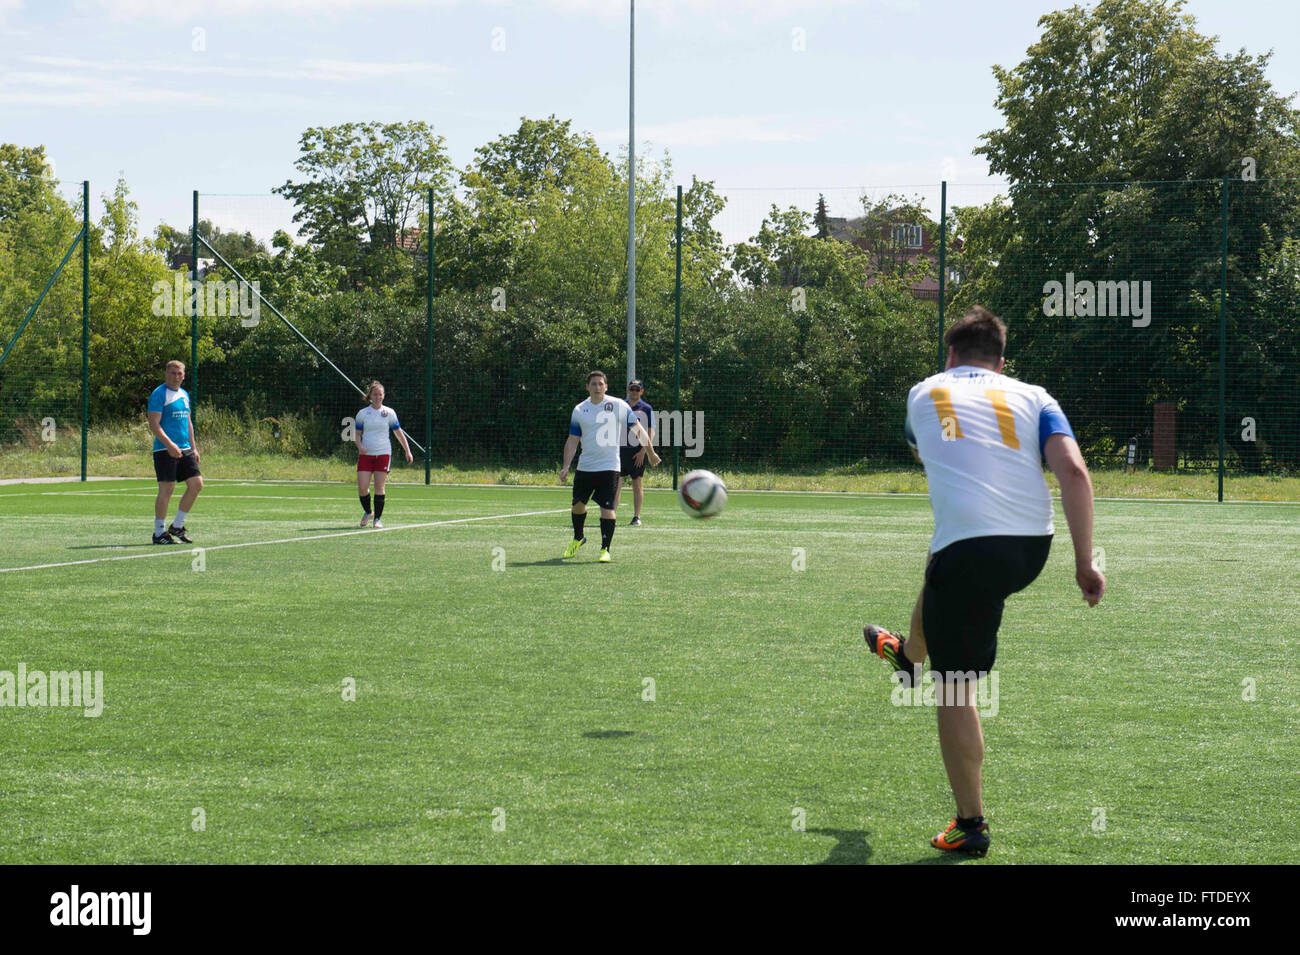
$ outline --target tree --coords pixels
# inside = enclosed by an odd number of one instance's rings
[[[1252,301],[1253,271],[1300,229],[1300,194],[1282,179],[1300,171],[1300,115],[1266,82],[1267,57],[1217,53],[1179,1],[1103,0],[1090,10],[1075,6],[1040,18],[1041,35],[1015,69],[994,68],[1005,125],[984,135],[977,153],[987,157],[992,170],[1010,178],[1009,203],[957,210],[956,231],[966,245],[955,258],[969,280],[956,293],[962,304],[980,300],[1010,321],[1009,353],[1016,372],[1045,385],[1076,413],[1076,429],[1086,447],[1105,454],[1122,446],[1131,434],[1149,429],[1153,402],[1172,401],[1179,410],[1179,450],[1210,459],[1217,452],[1217,336],[1224,177],[1233,177],[1228,187],[1229,303]],[[1067,279],[1150,290],[1146,318],[1128,321],[1083,308],[1050,315],[1043,290]],[[1241,181],[1245,159],[1260,170],[1258,181]],[[1230,350],[1251,350],[1251,334],[1235,338]],[[1263,334],[1257,321],[1241,326]]]
[[[444,205],[449,197],[452,169],[443,140],[423,120],[403,123],[346,123],[338,126],[308,128],[300,139],[300,157],[294,165],[304,178],[297,182],[291,180],[273,190],[293,201],[298,208],[294,218],[310,242],[319,248],[328,262],[344,267],[348,287],[385,287],[410,278],[418,248],[413,232],[427,203],[428,188],[435,191],[435,205]]]
[[[828,212],[825,200],[824,195],[819,193],[816,209],[813,219],[813,223],[816,230],[815,237],[819,239],[828,239],[831,235]]]

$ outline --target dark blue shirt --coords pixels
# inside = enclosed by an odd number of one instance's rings
[[[648,434],[654,427],[654,412],[652,407],[642,399],[629,405]],[[623,446],[640,448],[640,442],[629,429],[623,439]]]

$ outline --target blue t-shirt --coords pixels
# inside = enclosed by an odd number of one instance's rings
[[[190,418],[190,402],[188,394],[184,389],[171,390],[164,384],[156,388],[149,397],[147,408],[148,412],[161,414],[160,422],[163,432],[183,451],[191,447],[189,422]],[[153,451],[165,450],[166,445],[155,436]]]
[[[630,405],[638,420],[648,433],[654,428],[654,413],[652,407],[643,400],[639,400],[635,403]],[[640,443],[634,432],[629,429],[624,432],[623,447],[640,448]]]

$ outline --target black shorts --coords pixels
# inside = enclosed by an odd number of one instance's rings
[[[1052,535],[1038,536],[989,536],[958,540],[934,554],[926,569],[922,600],[922,625],[930,660],[929,669],[942,673],[974,671],[978,673],[992,670],[997,648],[997,636],[1006,597],[1027,587],[1041,572],[1049,554]]]
[[[186,482],[189,478],[201,475],[198,462],[192,449],[183,450],[181,458],[177,459],[170,456],[167,450],[163,449],[154,452],[153,456],[157,482],[162,483]]]
[[[643,457],[640,465],[635,464],[634,458],[642,449],[638,447],[625,447],[620,447],[621,476],[629,476],[633,478],[641,478],[645,472],[646,457]]]
[[[615,496],[620,474],[614,470],[596,472],[590,471],[574,471],[573,492],[572,499],[574,504],[585,504],[593,497],[600,508],[613,510]]]

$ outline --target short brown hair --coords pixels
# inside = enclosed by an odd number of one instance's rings
[[[376,387],[385,390],[385,396],[386,394],[386,390],[381,382],[374,380],[368,386],[366,392],[366,397],[368,401]]]
[[[974,305],[971,310],[948,329],[943,338],[945,344],[953,349],[958,359],[967,359],[995,363],[1002,359],[1006,342],[1006,325],[1000,318],[982,306]]]
[[[184,363],[178,360],[171,360],[167,362],[165,367],[170,369],[173,365],[179,367],[182,371],[186,371],[186,367]]]
[[[600,377],[608,381],[607,377],[603,371],[599,370],[592,370],[587,377],[587,382],[590,383],[593,378]]]

